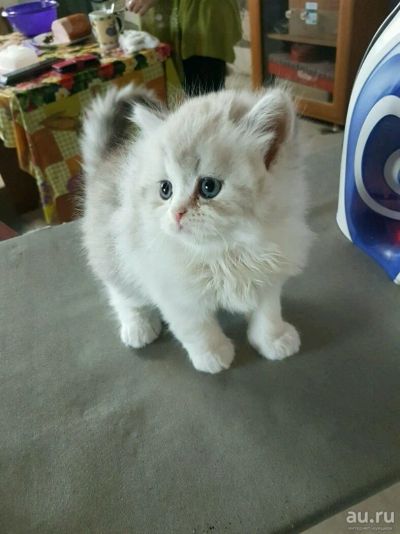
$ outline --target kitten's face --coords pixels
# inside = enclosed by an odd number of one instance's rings
[[[230,242],[235,242],[250,235],[256,217],[255,212],[258,200],[265,201],[269,177],[260,146],[266,146],[266,139],[271,139],[271,131],[265,132],[265,125],[258,131],[259,125],[252,115],[254,106],[247,106],[247,102],[228,100],[226,95],[222,94],[195,99],[189,102],[155,128],[153,123],[145,134],[145,148],[140,155],[140,175],[144,177],[142,184],[142,212],[147,224],[151,225],[152,231],[158,231],[193,247],[220,247]]]
[[[265,174],[260,153],[256,154],[257,165],[246,150],[237,148],[240,141],[233,133],[224,138],[214,132],[209,134],[207,139],[197,136],[191,141],[182,142],[181,136],[177,139],[162,139],[158,148],[157,162],[152,162],[151,178],[146,185],[145,197],[148,204],[148,215],[162,232],[193,246],[217,245],[236,238],[239,232],[245,232],[254,214],[253,210],[262,177],[258,174]]]

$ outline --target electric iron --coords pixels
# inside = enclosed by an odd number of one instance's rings
[[[342,232],[357,246],[379,263],[395,283],[400,284],[400,3],[386,19],[374,37],[363,59],[355,81],[349,105],[345,129],[341,168],[339,201],[337,221]]]

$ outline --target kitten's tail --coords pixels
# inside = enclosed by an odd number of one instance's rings
[[[93,101],[87,112],[83,122],[83,130],[81,138],[81,150],[83,161],[83,165],[86,175],[94,176],[104,160],[117,148],[123,144],[125,140],[129,138],[132,131],[132,117],[135,104],[140,104],[161,112],[161,106],[152,92],[143,87],[138,87],[131,84],[121,89],[114,87],[107,91],[105,95],[97,96]]]

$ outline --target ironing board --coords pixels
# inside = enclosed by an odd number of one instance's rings
[[[104,297],[85,264],[80,245],[79,221],[0,242],[0,531],[9,534],[92,533],[176,534],[297,532],[400,479],[400,406],[399,293],[383,271],[340,233],[335,221],[339,172],[341,135],[325,136],[312,150],[306,166],[312,192],[310,221],[318,236],[307,271],[286,286],[283,314],[299,328],[303,341],[301,353],[282,362],[266,362],[251,349],[245,337],[245,322],[241,316],[221,315],[223,326],[236,345],[237,355],[233,368],[215,376],[196,373],[180,346],[167,331],[153,344],[139,352],[124,348],[118,338],[117,327]]]

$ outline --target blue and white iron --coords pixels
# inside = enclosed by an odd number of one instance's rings
[[[373,39],[362,62],[354,84],[349,106],[345,129],[341,168],[340,188],[337,221],[343,233],[356,245],[379,263],[395,283],[400,284],[400,4],[393,11],[382,25]]]

